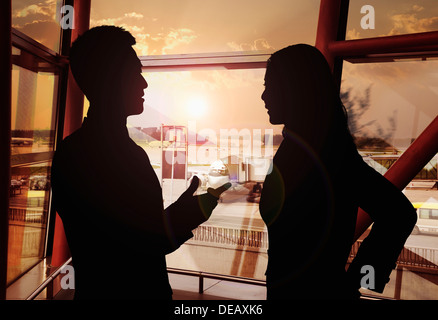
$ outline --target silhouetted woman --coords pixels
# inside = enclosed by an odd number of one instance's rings
[[[283,140],[273,160],[272,170],[265,180],[260,203],[260,212],[268,228],[269,242],[267,276],[267,299],[316,298],[322,299],[331,298],[339,299],[358,298],[360,285],[382,293],[398,256],[416,221],[416,213],[408,199],[392,184],[363,161],[357,150],[348,128],[346,115],[329,67],[324,57],[315,47],[301,44],[285,48],[273,54],[268,62],[265,78],[265,89],[262,96],[272,124],[284,124]],[[364,209],[374,221],[373,229],[363,243],[354,261],[346,273],[345,269],[354,235],[358,207]]]

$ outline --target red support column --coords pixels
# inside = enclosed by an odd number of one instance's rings
[[[67,100],[64,121],[64,137],[68,136],[80,127],[82,123],[83,117],[84,95],[77,85],[70,71],[69,73],[67,95]],[[57,213],[56,218],[54,236],[52,258],[51,264],[54,266],[61,266],[70,256],[70,252],[66,238],[62,221]],[[89,29],[90,12],[91,4],[91,0],[74,0],[74,28],[72,31],[71,43],[82,33]]]
[[[11,0],[0,1],[0,97],[1,101],[0,114],[0,205],[0,300],[6,300],[7,273],[8,247],[9,211],[9,197],[10,175],[10,156],[11,126],[11,99],[12,77],[12,66],[11,17]]]
[[[83,118],[84,95],[76,83],[70,71],[69,73],[67,95],[67,100],[65,113],[64,132],[64,137],[68,136],[76,130],[80,128]],[[89,29],[91,0],[74,0],[74,29],[72,30],[71,41],[73,43],[79,35]]]
[[[335,57],[329,49],[329,45],[337,40],[339,25],[341,5],[342,0],[321,0],[320,4],[320,8],[315,47],[321,51],[326,58],[333,71]]]

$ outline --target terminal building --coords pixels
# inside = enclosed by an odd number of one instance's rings
[[[201,176],[204,187],[227,176],[233,186],[223,194],[211,218],[193,231],[194,236],[166,258],[169,277],[175,300],[266,300],[267,230],[258,210],[258,203],[265,175],[282,139],[280,127],[270,125],[261,98],[267,61],[272,53],[291,44],[302,43],[313,45],[323,53],[331,68],[349,117],[350,127],[364,160],[403,192],[417,209],[418,222],[400,255],[383,294],[362,288],[362,299],[389,300],[417,300],[438,298],[438,186],[437,162],[438,144],[438,10],[435,1],[368,1],[350,0],[266,1],[138,1],[98,0],[20,1],[7,0],[0,3],[0,75],[1,79],[0,144],[0,300],[71,300],[74,294],[72,260],[61,220],[54,208],[51,189],[51,165],[54,153],[61,141],[81,126],[89,104],[74,79],[69,68],[69,51],[75,39],[91,27],[108,24],[120,25],[137,37],[135,49],[142,65],[142,72],[149,85],[145,92],[145,114],[127,119],[131,138],[146,151],[162,186],[165,206],[171,204],[187,187],[193,175]],[[363,239],[369,231],[371,221],[364,211],[359,210],[355,238],[348,263],[353,259]],[[163,128],[178,128],[186,132],[181,136],[163,137]],[[169,168],[165,160],[167,153],[173,159]],[[322,287],[321,298],[331,294]],[[224,143],[221,129],[228,133]],[[230,132],[235,132],[233,142]]]

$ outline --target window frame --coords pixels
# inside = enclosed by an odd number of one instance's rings
[[[243,51],[223,52],[209,53],[187,54],[138,56],[142,65],[142,72],[188,71],[204,69],[225,69],[229,70],[242,69],[247,69],[266,68],[266,63],[273,51]]]
[[[11,27],[11,43],[12,47],[17,49],[40,60],[44,61],[44,64],[36,70],[32,69],[21,59],[17,56],[12,54],[11,58],[12,64],[36,72],[46,72],[53,73],[56,77],[54,90],[55,98],[54,104],[55,120],[55,125],[54,150],[52,151],[16,156],[11,155],[11,161],[10,166],[18,166],[50,162],[53,158],[54,152],[62,138],[66,100],[67,80],[68,70],[69,66],[67,57],[54,51],[21,32]],[[51,255],[53,243],[54,224],[56,213],[53,208],[52,201],[52,194],[50,190],[47,224],[46,227],[43,253],[42,260]],[[68,40],[72,31],[66,30],[62,30],[61,35],[62,47],[65,47],[66,37]],[[25,272],[7,284],[8,287],[26,273]],[[27,270],[31,270],[32,266]]]

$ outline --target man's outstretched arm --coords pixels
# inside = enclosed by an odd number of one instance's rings
[[[212,212],[217,205],[217,202],[221,194],[232,185],[228,183],[216,189],[209,188],[207,193],[200,195],[193,196],[199,185],[199,179],[195,175],[189,187],[175,202],[165,209],[165,222],[169,235],[172,239],[172,247],[170,249],[169,253],[175,250],[183,243],[192,237],[193,235],[191,231],[207,220],[211,216]]]

